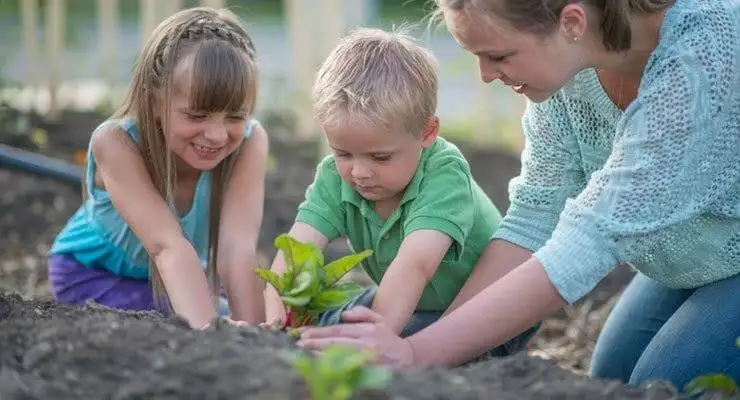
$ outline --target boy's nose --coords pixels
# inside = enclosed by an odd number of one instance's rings
[[[371,174],[369,169],[363,166],[355,164],[352,168],[352,169],[351,173],[353,178],[358,180],[370,178]]]

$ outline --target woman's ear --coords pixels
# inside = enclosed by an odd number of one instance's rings
[[[565,5],[561,13],[559,23],[559,31],[570,41],[577,41],[586,34],[588,27],[588,15],[586,10],[582,4],[576,3]]]

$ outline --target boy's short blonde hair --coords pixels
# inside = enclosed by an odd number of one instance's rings
[[[374,28],[359,28],[344,37],[328,56],[318,72],[312,91],[312,99],[316,118],[323,124],[333,126],[345,124],[349,122],[365,124],[391,130],[400,129],[419,137],[436,111],[438,86],[437,63],[431,52],[419,45],[408,32],[408,27],[403,27],[390,32]]]

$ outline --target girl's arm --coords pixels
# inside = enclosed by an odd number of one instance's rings
[[[182,234],[178,221],[154,186],[147,171],[137,146],[119,126],[109,125],[96,132],[91,139],[92,150],[97,166],[97,183],[107,191],[114,206],[149,254],[161,276],[175,313],[183,317],[194,329],[204,326],[210,321],[217,317],[205,276],[202,272],[198,255],[192,245]]]
[[[252,269],[256,266],[257,245],[263,216],[264,198],[264,185],[268,155],[269,141],[265,130],[257,123],[252,129],[252,135],[245,140],[234,166],[224,195],[219,232],[218,264],[217,269],[226,293],[231,313],[231,319],[256,324],[264,320],[263,284]]]

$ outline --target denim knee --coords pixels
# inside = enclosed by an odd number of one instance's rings
[[[374,299],[377,290],[374,286],[366,289],[358,295],[352,298],[342,306],[319,314],[317,324],[319,326],[324,326],[340,324],[341,322],[341,317],[342,313],[351,309],[357,306],[363,306],[370,308]]]

